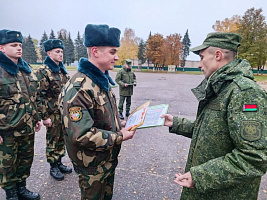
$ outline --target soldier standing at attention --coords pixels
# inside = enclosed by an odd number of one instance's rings
[[[123,111],[123,105],[126,98],[126,116],[127,118],[130,114],[131,98],[131,97],[133,94],[133,86],[136,86],[136,77],[134,73],[131,68],[132,62],[130,59],[126,59],[125,65],[117,73],[115,81],[118,83],[119,87],[119,92],[120,96],[119,105],[118,107],[119,111],[120,119],[124,120]]]
[[[41,127],[41,119],[38,111],[36,102],[37,98],[38,83],[37,78],[34,74],[30,66],[21,58],[22,54],[22,47],[23,37],[21,33],[17,31],[12,31],[3,29],[5,30],[0,30],[0,187],[4,189],[6,193],[6,200],[13,200],[23,199],[28,200],[40,200],[40,194],[29,191],[26,187],[26,180],[30,175],[30,169],[33,161],[34,153],[34,141],[35,131],[39,131]]]
[[[118,60],[117,52],[120,45],[120,30],[116,28],[111,28],[107,25],[96,25],[88,24],[85,29],[85,39],[84,44],[87,48],[88,58],[81,58],[78,65],[78,72],[74,74],[64,87],[61,95],[59,99],[60,103],[60,109],[63,118],[65,130],[65,137],[68,154],[79,177],[79,186],[81,190],[81,200],[87,200],[112,199],[115,170],[118,163],[118,155],[120,151],[122,141],[131,139],[136,131],[128,131],[133,127],[121,128],[122,125],[125,126],[125,121],[121,124],[117,108],[115,96],[110,86],[115,84],[109,75],[107,70],[112,70],[116,61]]]
[[[201,45],[190,50],[200,56],[200,66],[205,78],[201,84],[196,88],[192,90],[199,102],[197,116],[196,120],[192,121],[184,118],[174,117],[168,114],[161,116],[165,118],[165,126],[170,127],[169,131],[192,139],[186,166],[185,170],[186,174],[176,174],[175,182],[184,187],[181,196],[181,200],[206,200],[210,199],[253,200],[257,200],[258,192],[262,176],[266,173],[267,165],[267,98],[266,91],[261,88],[254,80],[252,69],[248,61],[240,59],[234,59],[241,41],[241,36],[234,33],[216,33],[208,34],[202,45]]]
[[[55,179],[59,181],[64,179],[63,173],[70,173],[73,171],[70,167],[63,165],[61,161],[65,154],[65,145],[63,132],[62,125],[61,115],[59,111],[58,98],[62,88],[70,78],[65,67],[62,62],[63,58],[64,43],[58,39],[50,39],[42,43],[48,56],[45,58],[44,63],[36,72],[38,80],[40,84],[40,95],[43,107],[42,111],[42,115],[43,123],[47,128],[46,139],[46,152],[47,162],[50,163],[50,175]]]

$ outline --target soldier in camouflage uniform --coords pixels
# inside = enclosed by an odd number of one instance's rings
[[[79,176],[79,186],[81,190],[81,200],[87,200],[112,199],[115,170],[118,163],[118,155],[120,151],[122,141],[132,138],[135,131],[130,131],[131,127],[121,128],[122,125],[120,121],[117,109],[115,96],[110,86],[115,84],[109,75],[107,70],[112,70],[116,61],[118,60],[117,52],[120,45],[120,30],[116,28],[111,28],[107,25],[96,25],[88,24],[85,29],[85,39],[84,43],[87,48],[88,58],[81,58],[78,67],[78,71],[63,88],[61,97],[59,98],[60,104],[60,110],[62,114],[65,130],[65,137],[68,154],[73,164],[74,169]]]
[[[6,199],[11,200],[25,199],[28,200],[36,200],[40,199],[40,195],[26,189],[26,180],[30,175],[30,169],[33,161],[34,151],[34,143],[35,131],[39,131],[41,127],[41,120],[40,115],[37,109],[37,102],[40,103],[37,98],[38,83],[37,78],[34,74],[30,66],[21,58],[22,54],[22,47],[23,37],[20,32],[7,30],[0,30],[0,187],[4,189],[6,193]]]
[[[50,173],[52,177],[59,181],[64,179],[63,173],[71,173],[72,169],[69,167],[62,164],[61,160],[65,153],[65,145],[62,124],[61,116],[59,110],[58,101],[58,97],[60,93],[62,88],[70,78],[65,67],[62,62],[63,58],[64,43],[58,39],[49,39],[43,43],[44,49],[47,53],[48,56],[45,58],[44,63],[36,72],[37,77],[40,84],[40,95],[42,102],[43,107],[42,111],[42,115],[43,123],[47,128],[46,139],[46,152],[47,162],[50,163]]]
[[[196,97],[199,101],[199,105],[196,120],[189,120],[184,118],[174,117],[168,114],[162,116],[166,118],[165,125],[169,127],[170,132],[185,136],[192,139],[185,171],[185,174],[176,174],[175,182],[184,187],[181,196],[181,200],[207,200],[211,199],[230,200],[256,200],[262,176],[266,173],[267,163],[267,98],[266,91],[261,88],[254,80],[253,73],[250,65],[247,60],[238,59],[234,59],[236,53],[241,40],[241,36],[233,33],[210,33],[207,37],[202,45],[192,49],[193,52],[199,55],[201,59],[200,66],[205,76],[205,80],[196,88],[192,90]]]
[[[136,86],[136,77],[134,72],[132,71],[131,66],[132,62],[130,59],[126,59],[125,64],[118,72],[115,80],[118,84],[119,86],[119,90],[120,98],[118,107],[119,111],[120,119],[124,120],[123,111],[123,105],[126,98],[126,116],[127,118],[130,114],[131,98],[131,97],[133,94],[133,87]]]

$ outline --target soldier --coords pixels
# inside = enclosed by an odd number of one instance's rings
[[[58,39],[50,39],[42,43],[48,56],[44,59],[44,65],[39,68],[36,73],[38,80],[40,84],[40,95],[42,102],[43,107],[42,112],[43,111],[42,115],[43,123],[47,128],[46,139],[46,152],[47,162],[50,163],[50,174],[54,179],[59,181],[64,179],[63,173],[70,173],[73,171],[70,167],[63,165],[61,161],[65,154],[65,145],[63,133],[61,115],[59,111],[58,98],[62,88],[70,78],[65,67],[62,62],[63,58],[64,43]]]
[[[131,98],[131,97],[133,94],[133,86],[136,86],[136,77],[134,73],[131,68],[132,61],[130,59],[126,59],[125,65],[123,66],[121,70],[118,71],[115,81],[118,83],[119,87],[119,92],[120,96],[119,105],[118,107],[119,111],[120,119],[124,120],[123,111],[123,105],[126,98],[126,116],[127,118],[130,114]]]
[[[74,169],[79,176],[79,186],[81,190],[81,200],[89,199],[94,200],[103,199],[107,200],[112,199],[115,170],[118,163],[118,155],[120,151],[122,141],[127,140],[132,138],[135,132],[129,130],[133,127],[121,128],[127,123],[120,124],[120,121],[117,109],[115,95],[111,89],[110,84],[115,85],[108,73],[108,70],[112,70],[116,61],[118,60],[117,52],[120,45],[120,30],[116,28],[111,28],[107,25],[96,25],[88,24],[85,29],[85,37],[84,44],[87,48],[88,58],[81,58],[78,65],[78,71],[63,88],[61,97],[59,98],[60,104],[60,110],[62,114],[65,130],[65,137],[68,154],[73,164]]]
[[[5,30],[0,30],[0,125],[0,187],[4,189],[6,193],[6,199],[11,200],[25,199],[28,200],[40,200],[40,194],[29,191],[26,187],[26,180],[30,175],[30,169],[33,161],[34,151],[34,141],[35,131],[39,131],[41,127],[41,119],[38,111],[37,110],[37,97],[38,83],[37,78],[34,74],[30,66],[21,58],[22,54],[22,47],[23,37],[21,33],[17,31],[12,31],[3,29]]]
[[[216,33],[209,33],[203,44],[190,50],[201,57],[200,66],[205,78],[201,84],[196,88],[192,90],[196,97],[199,101],[199,105],[196,120],[189,120],[184,118],[174,117],[168,114],[161,116],[166,118],[165,125],[169,127],[170,132],[185,136],[192,139],[186,166],[185,170],[186,174],[176,174],[175,182],[184,187],[182,192],[181,199],[200,200],[214,199],[249,200],[257,200],[261,177],[266,173],[267,163],[267,98],[266,91],[261,88],[254,80],[252,69],[248,61],[240,59],[234,59],[241,41],[241,36],[234,33]]]

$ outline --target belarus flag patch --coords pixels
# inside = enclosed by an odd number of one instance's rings
[[[257,111],[257,104],[244,104],[243,107],[243,111]]]

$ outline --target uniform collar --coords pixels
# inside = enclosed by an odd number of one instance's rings
[[[62,72],[62,73],[67,74],[67,71],[65,67],[62,62],[61,63],[60,61],[58,66],[49,56],[47,56],[44,61],[44,64],[48,66],[53,72],[58,73],[59,73],[59,70],[63,71]]]

